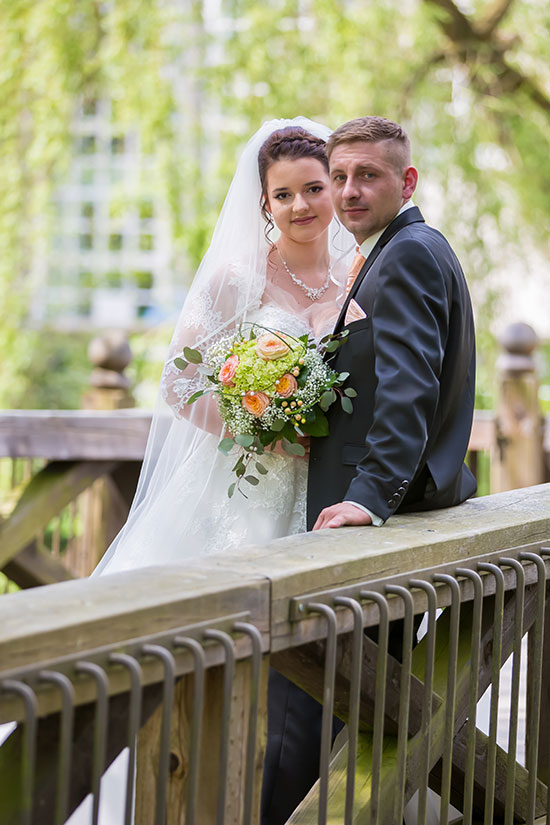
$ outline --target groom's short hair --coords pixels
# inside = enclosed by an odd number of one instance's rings
[[[335,147],[344,143],[365,142],[376,143],[380,142],[391,141],[396,164],[402,169],[411,165],[411,149],[409,137],[404,129],[397,123],[378,116],[366,116],[349,121],[338,128],[329,137],[326,147],[326,152],[329,159]]]

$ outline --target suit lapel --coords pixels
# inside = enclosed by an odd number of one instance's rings
[[[416,222],[424,222],[424,219],[418,207],[412,207],[399,215],[388,225],[370,253],[354,282],[344,302],[335,327],[335,332],[343,322],[349,304],[358,290],[365,277],[383,248],[402,228]]]

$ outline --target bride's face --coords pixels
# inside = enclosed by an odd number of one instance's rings
[[[273,217],[274,221],[281,233],[298,242],[309,242],[326,232],[334,214],[330,193],[329,176],[321,162],[314,158],[284,158],[270,165],[266,175],[267,191],[267,206]]]

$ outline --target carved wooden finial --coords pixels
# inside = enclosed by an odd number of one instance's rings
[[[91,341],[88,350],[88,356],[94,368],[89,379],[90,389],[85,395],[82,402],[82,407],[90,409],[114,409],[134,406],[134,401],[130,392],[130,382],[124,371],[132,359],[132,354],[125,332],[114,330],[100,334]]]
[[[518,322],[509,325],[499,337],[499,341],[504,351],[498,358],[497,365],[500,371],[509,373],[526,372],[535,372],[535,361],[532,354],[539,345],[539,338],[534,329],[528,323]]]

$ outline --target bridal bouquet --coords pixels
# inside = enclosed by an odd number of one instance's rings
[[[186,347],[181,357],[175,359],[174,364],[183,371],[190,364],[195,364],[204,381],[204,387],[191,396],[187,403],[191,404],[207,393],[215,393],[220,415],[231,435],[222,439],[217,448],[226,455],[236,448],[236,461],[233,468],[236,478],[227,491],[230,498],[237,490],[247,497],[242,488],[243,481],[255,487],[268,471],[259,459],[268,449],[273,450],[279,440],[287,455],[304,456],[305,450],[299,440],[300,436],[326,436],[329,432],[326,410],[339,399],[345,413],[353,412],[352,398],[357,395],[353,388],[340,389],[350,373],[336,373],[323,358],[325,352],[334,352],[345,340],[347,332],[324,337],[318,346],[308,334],[298,338],[281,331],[267,328],[257,324],[250,324],[247,334],[243,332],[243,325],[236,334],[217,341],[208,350],[204,361],[200,351]]]

